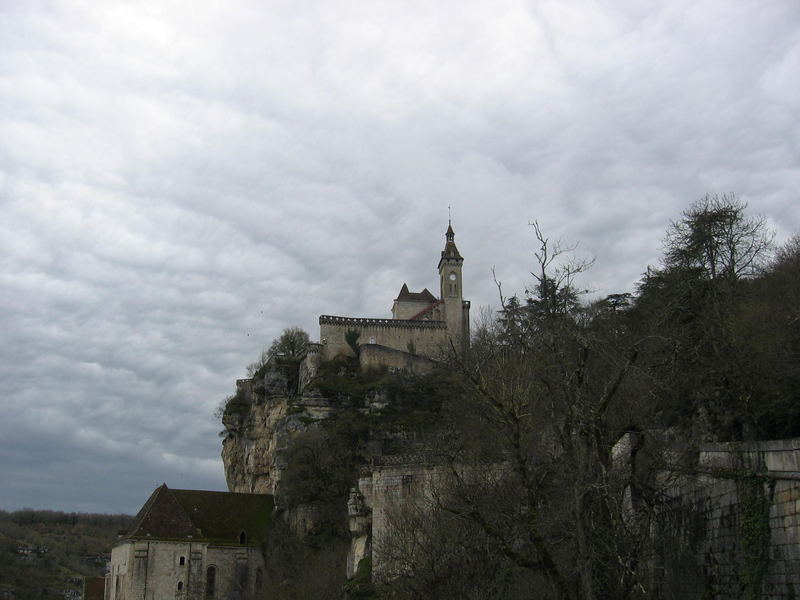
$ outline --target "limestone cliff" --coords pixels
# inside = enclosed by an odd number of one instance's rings
[[[297,364],[269,364],[250,379],[238,380],[236,394],[227,401],[222,418],[225,430],[222,453],[229,490],[237,492],[274,494],[277,511],[270,539],[266,548],[270,579],[292,585],[284,590],[273,590],[276,598],[327,597],[321,590],[335,590],[338,595],[349,577],[353,595],[370,579],[363,565],[371,565],[373,526],[373,514],[384,515],[386,507],[384,500],[396,494],[401,484],[407,487],[413,476],[401,462],[407,456],[416,460],[426,437],[435,429],[442,399],[450,388],[445,377],[426,362],[418,375],[412,369],[364,368],[356,357],[322,363],[312,377],[305,379]],[[300,564],[317,575],[311,579],[295,570]],[[383,467],[392,464],[391,477],[380,477]],[[375,492],[371,483],[377,472]],[[305,384],[302,392],[297,392],[301,381]]]
[[[286,468],[286,453],[291,447],[292,441],[297,434],[306,430],[315,423],[329,417],[332,411],[330,404],[318,394],[311,392],[299,396],[291,392],[292,380],[279,369],[265,369],[252,379],[238,380],[236,395],[230,399],[222,417],[226,435],[223,441],[222,456],[229,490],[235,492],[277,494],[282,471]]]

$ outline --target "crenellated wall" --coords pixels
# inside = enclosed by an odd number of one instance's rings
[[[419,355],[435,359],[446,355],[449,347],[447,328],[443,321],[353,318],[323,315],[319,318],[320,328],[320,342],[322,346],[322,360],[330,360],[341,354],[349,356],[354,355],[344,336],[348,330],[360,331],[359,344],[366,345],[371,343],[406,352],[411,348]]]

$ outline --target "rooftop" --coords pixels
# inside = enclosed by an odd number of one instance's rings
[[[130,531],[123,539],[145,538],[150,539],[192,539],[209,541],[220,544],[240,544],[240,534],[244,532],[247,545],[262,543],[274,504],[273,497],[265,494],[249,494],[211,491],[171,489],[163,484],[154,491],[136,516]]]
[[[437,300],[435,296],[425,287],[422,292],[410,292],[406,283],[404,283],[395,301],[413,301],[431,303]]]

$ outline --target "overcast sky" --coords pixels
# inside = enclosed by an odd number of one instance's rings
[[[532,219],[551,237],[580,242],[579,251],[597,261],[582,283],[600,295],[631,290],[648,265],[658,265],[665,229],[687,206],[707,193],[735,193],[774,227],[779,243],[800,230],[800,4],[797,0],[579,1],[214,2],[6,1],[0,1],[0,396],[0,507],[135,512],[156,485],[225,490],[215,409],[259,352],[286,326],[300,325],[318,339],[318,314],[385,317],[402,283],[438,292],[436,268],[451,205],[456,241],[464,258],[464,294],[477,306],[497,303],[491,267],[508,293],[524,290],[532,264]]]

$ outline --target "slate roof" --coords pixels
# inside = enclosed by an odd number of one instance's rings
[[[463,259],[458,250],[454,241],[454,237],[455,235],[451,225],[449,223],[446,233],[446,242],[445,247],[441,254],[441,258],[439,264],[441,266],[442,261],[446,259],[452,259],[463,260]]]
[[[406,283],[404,283],[396,299],[398,301],[414,301],[430,303],[435,302],[437,300],[433,294],[425,287],[422,292],[410,292]]]
[[[171,540],[188,538],[220,544],[239,544],[241,532],[245,531],[247,544],[259,544],[263,541],[274,504],[272,496],[264,494],[246,494],[240,493],[171,489],[164,483],[154,491],[136,516],[129,532],[124,539],[166,539]]]

